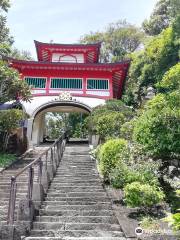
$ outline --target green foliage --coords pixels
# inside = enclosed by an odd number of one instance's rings
[[[5,131],[10,133],[10,132],[18,127],[21,120],[24,119],[24,112],[23,114],[22,110],[15,109],[11,109],[9,110],[1,110],[0,113],[0,130],[1,132]]]
[[[134,114],[131,108],[127,107],[119,100],[108,100],[105,105],[102,105],[95,108],[90,116],[89,116],[87,121],[89,126],[89,131],[96,134],[100,135],[100,139],[104,141],[106,138],[119,137],[120,135],[120,129],[122,124],[126,121],[130,119],[131,119]]]
[[[158,177],[160,162],[156,162],[152,161],[148,155],[144,152],[141,146],[130,144],[132,145],[128,145],[127,150],[126,148],[127,153],[124,152],[117,163],[115,168],[111,170],[110,177],[111,183],[114,187],[119,188],[124,188],[127,183],[131,183],[135,181],[137,181],[143,183],[147,183],[151,185],[154,185],[159,186]]]
[[[120,128],[122,124],[123,122],[124,124],[125,119],[122,113],[114,112],[108,112],[110,113],[105,113],[99,116],[98,117],[96,123],[96,132],[99,136],[100,134],[101,139],[104,139],[110,137],[118,137],[120,134]]]
[[[143,216],[140,222],[140,226],[144,229],[154,230],[158,231],[157,230],[161,231],[160,223],[160,219],[149,216]]]
[[[178,63],[175,65],[166,72],[163,77],[162,81],[160,81],[157,85],[158,88],[160,92],[164,92],[165,93],[173,91],[180,89],[180,63]]]
[[[127,184],[125,188],[124,187],[125,200],[126,204],[130,207],[151,207],[156,204],[161,202],[164,198],[164,195],[162,191],[158,188],[154,186],[147,184],[143,184],[140,182],[134,182],[130,184]]]
[[[70,134],[72,137],[79,138],[86,138],[88,134],[88,130],[87,123],[86,119],[88,115],[83,113],[71,113],[68,115],[67,124],[69,126],[70,130]]]
[[[123,97],[124,102],[129,105],[134,105],[135,107],[139,107],[146,94],[147,86],[155,86],[155,84],[161,81],[164,75],[171,67],[177,63],[179,58],[178,54],[180,43],[177,39],[180,39],[180,30],[178,33],[177,27],[177,23],[170,27],[165,30],[160,34],[152,39],[147,45],[143,51],[137,53],[131,54],[132,61],[129,72],[129,76],[126,82],[125,93]]]
[[[120,161],[116,167],[116,168],[111,171],[110,176],[111,183],[113,187],[118,188],[123,188],[129,183],[136,182],[146,183],[150,185],[158,186],[159,184],[157,176],[157,169],[154,169],[155,166],[157,168],[153,162],[145,162],[131,165],[127,165],[126,163]]]
[[[180,10],[180,4],[178,0],[159,0],[156,4],[156,5],[152,14],[151,15],[149,20],[145,20],[142,25],[145,32],[150,35],[157,35],[162,32],[162,30],[167,28],[177,15],[179,14]]]
[[[115,168],[117,164],[119,158],[121,158],[120,156],[127,153],[127,141],[123,139],[112,139],[114,140],[109,140],[100,147],[99,156],[98,155],[99,163],[99,169],[105,180],[108,180],[109,178],[109,174],[113,168]]]
[[[1,153],[0,154],[0,167],[6,167],[7,166],[15,160],[15,156],[13,154]]]
[[[67,122],[66,115],[63,113],[58,113],[54,112],[52,113],[47,113],[45,117],[46,121],[46,132],[47,136],[45,136],[49,139],[55,139],[59,138],[59,137],[61,133],[66,127]]]
[[[169,214],[169,216],[168,217],[164,219],[164,221],[169,222],[175,232],[178,231],[180,231],[180,213],[176,213],[174,214]]]
[[[147,107],[142,114],[136,119],[134,127],[133,138],[134,140],[143,145],[144,149],[153,155],[153,156],[162,158],[167,159],[171,157],[179,157],[180,153],[180,144],[179,140],[180,132],[180,96],[179,92],[174,92],[166,95],[159,94],[152,100],[147,104]]]
[[[21,60],[27,60],[31,61],[34,60],[30,52],[28,51],[23,50],[21,51],[16,48],[11,48],[10,52],[7,54],[5,55],[8,55],[10,57]]]
[[[10,1],[8,0],[0,0],[0,8],[3,10],[7,12],[10,6]]]
[[[87,34],[80,39],[81,43],[86,43],[103,42],[101,56],[101,60],[104,62],[116,62],[126,58],[126,55],[136,50],[142,42],[144,38],[144,34],[140,29],[133,25],[128,23],[124,20],[125,21],[117,21],[119,22],[109,24],[109,25],[104,32],[98,32]]]
[[[13,38],[10,36],[9,35],[9,28],[6,26],[7,22],[6,16],[4,16],[3,11],[7,12],[10,6],[10,1],[8,0],[0,0],[0,45],[3,44],[10,44],[10,46],[13,42]]]
[[[20,79],[19,75],[17,71],[13,69],[8,67],[8,66],[5,62],[1,61],[0,62],[0,103],[5,103],[3,102],[14,100],[21,99],[25,101],[29,101],[31,97],[31,93],[28,84],[24,81],[20,80]]]
[[[132,140],[132,136],[133,132],[135,119],[131,119],[133,120],[128,121],[121,125],[120,132],[120,136],[125,139],[130,141]]]
[[[13,130],[14,130],[20,126],[20,121],[24,119],[25,118],[24,114],[22,110],[15,109],[11,109],[9,110],[1,110],[0,113],[0,132],[1,132],[3,136],[3,140],[1,144],[1,149],[2,151],[6,151],[9,137]]]

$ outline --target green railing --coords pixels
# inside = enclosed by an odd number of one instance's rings
[[[82,79],[78,78],[52,78],[51,81],[50,88],[57,89],[82,89]]]
[[[109,85],[108,80],[104,79],[88,79],[87,82],[87,89],[103,90],[105,90],[109,89]]]

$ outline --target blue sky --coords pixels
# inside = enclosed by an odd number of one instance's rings
[[[121,19],[125,19],[129,22],[133,23],[139,26],[145,18],[148,18],[154,7],[157,0],[11,0],[12,4],[8,14],[8,22],[11,32],[15,39],[15,45],[18,49],[30,51],[35,58],[35,50],[33,40],[36,40],[44,42],[50,42],[50,40],[60,43],[76,43],[81,36],[91,31],[104,30],[108,23],[115,22]]]

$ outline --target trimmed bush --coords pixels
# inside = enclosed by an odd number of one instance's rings
[[[99,169],[102,175],[104,176],[105,180],[109,180],[109,174],[111,171],[111,170],[115,168],[119,159],[120,159],[122,154],[127,154],[127,141],[123,139],[112,139],[114,140],[109,140],[101,146],[98,157],[99,161]]]
[[[130,207],[151,207],[155,204],[160,203],[164,198],[165,197],[163,192],[158,188],[154,186],[152,186],[148,184],[143,184],[140,182],[134,182],[130,184],[127,184],[125,188],[124,187],[125,199],[126,204]]]
[[[144,163],[146,162],[139,164],[135,164],[131,166],[128,166],[124,163],[119,163],[117,167],[111,171],[110,176],[110,180],[113,187],[118,188],[123,188],[126,184],[134,182],[138,181],[136,182],[146,183],[150,185],[158,186],[159,184],[157,176],[156,177],[157,173],[155,171],[157,167],[156,163],[150,162]]]

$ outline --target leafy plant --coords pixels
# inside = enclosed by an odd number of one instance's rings
[[[1,153],[0,154],[0,167],[5,167],[9,165],[7,164],[9,164],[15,160],[15,156],[13,154]]]
[[[114,140],[109,140],[101,146],[98,157],[99,159],[99,168],[106,181],[107,180],[109,179],[109,174],[113,168],[115,168],[120,157],[122,155],[127,153],[127,141],[123,139],[112,139]]]
[[[31,98],[31,94],[30,89],[28,85],[25,81],[21,80],[18,72],[15,70],[9,67],[8,64],[2,61],[0,61],[0,103],[5,103],[3,102],[14,100],[21,99],[24,101],[29,101]]]
[[[8,110],[1,110],[0,113],[0,132],[3,133],[2,151],[3,150],[5,151],[7,147],[9,137],[13,130],[14,130],[20,126],[20,121],[24,119],[25,117],[25,116],[22,110],[15,109],[12,109]]]
[[[165,218],[164,221],[169,222],[171,226],[172,226],[174,231],[177,232],[175,231],[180,231],[180,213],[176,213],[174,214],[169,214],[168,217]]]
[[[134,141],[142,145],[146,151],[147,151],[155,157],[158,157],[163,159],[167,159],[171,157],[179,158],[180,154],[180,143],[179,139],[180,133],[180,95],[179,91],[175,91],[167,95],[159,94],[150,101],[149,101],[147,106],[143,112],[136,120],[134,126],[133,137]]]
[[[161,81],[158,83],[156,85],[160,92],[161,92],[165,93],[174,91],[180,89],[180,63],[178,63],[168,70],[163,77],[162,81]]]
[[[127,184],[124,189],[125,199],[126,204],[130,207],[152,207],[153,205],[158,203],[162,201],[164,198],[165,197],[163,192],[158,188],[156,186],[152,186],[148,184],[143,184],[140,182],[134,182],[130,184]]]
[[[157,174],[157,166],[155,163],[151,162],[144,162],[146,161],[137,164],[133,164],[128,166],[126,163],[121,163],[123,162],[119,161],[115,169],[112,170],[110,174],[110,178],[112,186],[116,188],[121,188],[125,187],[128,183],[137,182],[145,183],[154,186],[158,186],[159,184]]]

